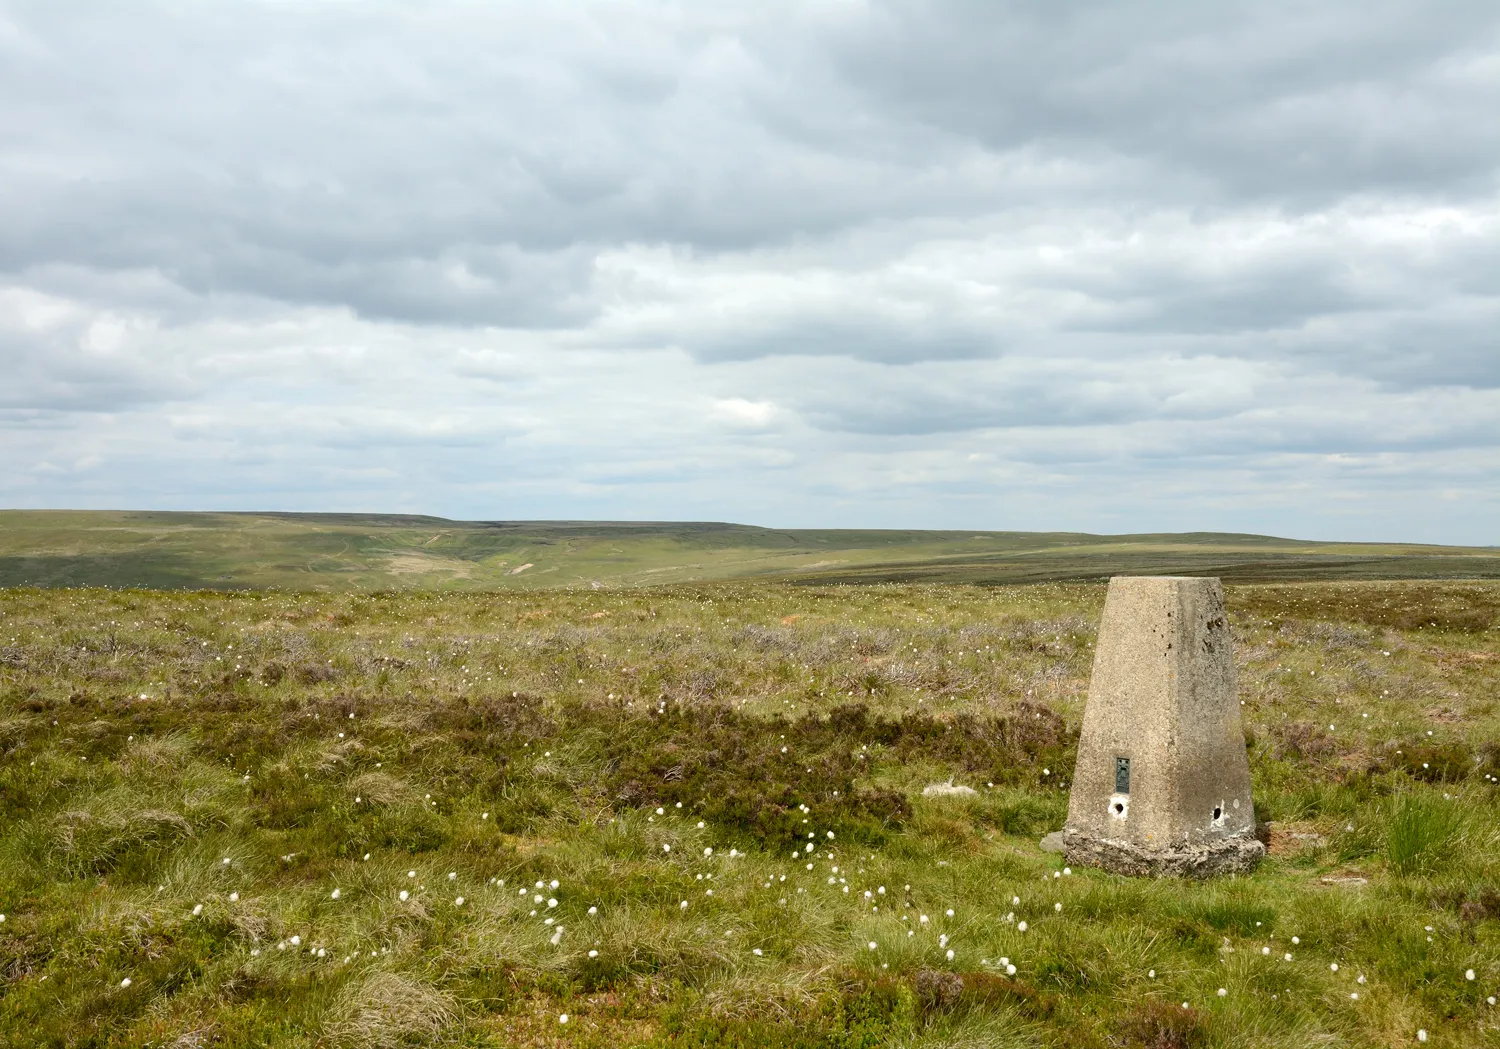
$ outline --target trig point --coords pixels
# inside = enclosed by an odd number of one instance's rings
[[[1237,695],[1233,651],[1220,582],[1214,578],[1114,577],[1109,584],[1082,727],[1063,843],[1069,861],[1131,875],[1181,874],[1200,877],[1249,870],[1265,853],[1256,836],[1250,777]]]

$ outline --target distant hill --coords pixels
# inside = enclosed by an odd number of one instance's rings
[[[0,511],[0,586],[118,586],[160,588],[363,590],[409,588],[535,588],[565,586],[636,586],[679,582],[766,579],[813,583],[941,582],[990,584],[1093,579],[1121,573],[1218,575],[1237,582],[1313,579],[1500,578],[1500,549],[1388,544],[1320,543],[1253,535],[1209,533],[1120,535],[967,531],[778,529],[710,522],[477,522],[408,515],[87,511]]]

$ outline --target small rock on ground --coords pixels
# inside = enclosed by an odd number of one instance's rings
[[[951,780],[945,783],[938,783],[930,784],[923,789],[922,793],[924,797],[934,797],[955,796],[962,797],[977,796],[977,791],[970,787],[962,785],[954,785]]]
[[[1040,848],[1043,852],[1056,853],[1063,853],[1065,850],[1062,831],[1057,831],[1048,834],[1041,839]]]

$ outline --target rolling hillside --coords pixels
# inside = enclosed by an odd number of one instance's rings
[[[564,586],[625,586],[762,578],[812,582],[870,583],[900,581],[1007,583],[1096,578],[1118,573],[1212,573],[1233,581],[1386,578],[1500,578],[1500,549],[1408,545],[1316,543],[1251,535],[1204,533],[1111,536],[1065,533],[869,530],[791,530],[718,523],[466,522],[419,516],[338,514],[3,511],[0,515],[0,586],[125,586],[159,588],[346,590],[457,588],[525,589]]]

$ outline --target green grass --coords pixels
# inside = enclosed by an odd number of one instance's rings
[[[1241,582],[1324,579],[1500,578],[1500,553],[1493,549],[1382,544],[1316,543],[1249,535],[1214,534],[1096,536],[1076,533],[864,530],[789,530],[706,523],[459,522],[429,517],[381,515],[180,513],[76,511],[0,511],[0,586],[116,586],[167,589],[270,589],[345,591],[396,589],[534,590],[569,586],[612,587],[777,578],[813,584],[900,582],[991,584],[1100,579],[1113,574],[1209,574]]]
[[[1495,1045],[1500,969],[1500,583],[1360,582],[1228,587],[1259,816],[1277,821],[1271,857],[1252,875],[1207,883],[1126,879],[1063,865],[1036,841],[1061,823],[1103,591],[1098,585],[841,587],[771,583],[598,590],[294,593],[15,588],[0,595],[0,1045],[55,1046],[908,1046],[1245,1046],[1413,1044],[1419,1027],[1438,1045]],[[972,798],[924,798],[922,786],[949,778],[978,789]]]

